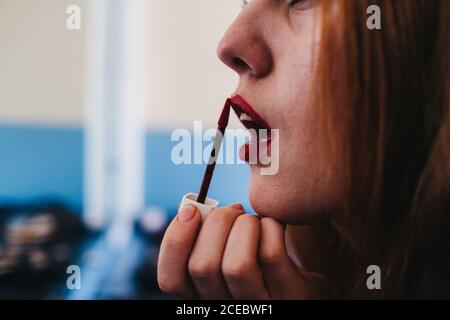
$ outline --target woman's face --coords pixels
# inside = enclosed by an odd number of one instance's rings
[[[312,97],[316,86],[313,86],[314,64],[319,52],[321,16],[320,4],[313,5],[313,1],[307,0],[294,1],[288,0],[251,0],[227,31],[220,43],[218,49],[219,58],[227,65],[239,74],[240,78],[238,87],[235,93],[241,95],[268,124],[273,129],[279,129],[279,145],[272,145],[272,152],[278,148],[279,152],[279,169],[276,175],[261,175],[259,165],[251,165],[252,171],[249,194],[251,203],[255,211],[262,216],[270,216],[287,223],[310,223],[334,208],[341,197],[342,189],[339,183],[337,157],[326,150],[318,138],[319,130],[323,127],[317,104]]]

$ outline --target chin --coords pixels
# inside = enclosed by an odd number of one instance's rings
[[[317,194],[313,197],[308,197],[306,190],[301,190],[301,188],[288,188],[286,181],[277,176],[263,176],[259,174],[259,170],[252,169],[252,172],[249,189],[249,200],[252,207],[259,216],[273,218],[285,224],[302,225],[308,225],[322,222],[329,217],[329,208],[324,201],[317,201]]]

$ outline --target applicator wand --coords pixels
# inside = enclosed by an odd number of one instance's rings
[[[179,210],[180,209],[189,204],[196,206],[202,215],[202,219],[205,219],[206,215],[219,205],[219,202],[213,199],[207,198],[207,195],[214,171],[216,163],[217,157],[219,153],[225,131],[228,124],[230,111],[232,104],[231,100],[227,99],[220,115],[218,122],[217,132],[215,138],[203,179],[200,190],[198,195],[194,193],[189,193],[184,196],[180,204]]]
[[[218,126],[217,131],[212,149],[210,155],[201,186],[197,200],[198,203],[204,204],[209,188],[212,178],[216,163],[217,157],[219,153],[226,128],[228,124],[230,111],[231,101],[230,99],[227,99],[224,106],[218,122]]]

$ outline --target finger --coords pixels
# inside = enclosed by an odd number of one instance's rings
[[[157,278],[160,289],[166,294],[186,299],[191,299],[197,296],[193,285],[189,277],[187,265],[201,222],[201,218],[200,214],[195,206],[189,205],[181,210],[171,223],[166,231],[161,245],[157,269]]]
[[[261,240],[259,252],[259,260],[260,266],[263,272],[263,277],[272,298],[277,299],[310,299],[316,297],[316,293],[314,288],[308,278],[301,272],[297,269],[288,256],[285,241],[285,227],[276,220],[269,218],[263,218],[261,221]]]
[[[244,210],[243,206],[241,205],[243,204],[237,203],[233,203],[228,206],[229,207],[239,210]]]
[[[270,298],[262,277],[262,273],[257,264],[258,248],[260,236],[260,220],[256,216],[248,215],[242,215],[236,219],[228,239],[222,262],[222,271],[228,288],[230,293],[234,299],[268,299]]]
[[[189,260],[188,267],[189,273],[197,291],[202,299],[227,299],[231,298],[223,278],[221,271],[221,262],[227,239],[234,222],[239,215],[243,214],[243,210],[233,208],[229,206],[215,209],[207,216],[201,229]]]

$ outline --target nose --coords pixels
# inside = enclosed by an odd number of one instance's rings
[[[241,14],[233,23],[229,28],[219,43],[217,50],[217,54],[220,60],[236,72],[241,76],[246,75],[258,78],[266,77],[271,71],[273,62],[270,47],[267,40],[264,35],[263,28],[263,22],[255,11],[251,12],[251,8],[245,8]]]

